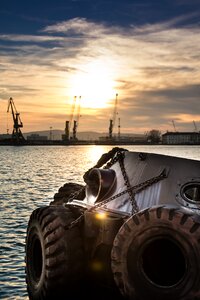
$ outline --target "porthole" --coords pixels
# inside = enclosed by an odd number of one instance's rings
[[[195,203],[196,203],[200,204],[200,182],[191,182],[183,185],[181,189],[181,195],[184,200],[188,202]]]

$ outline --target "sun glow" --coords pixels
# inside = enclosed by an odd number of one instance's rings
[[[84,71],[80,73],[73,76],[71,82],[71,89],[70,93],[71,97],[76,96],[81,96],[81,107],[84,108],[93,108],[91,109],[104,108],[109,106],[109,102],[113,101],[114,95],[115,95],[114,82],[113,75],[111,69],[102,62],[94,62],[85,66]]]

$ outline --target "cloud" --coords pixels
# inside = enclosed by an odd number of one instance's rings
[[[200,15],[200,13],[198,12],[193,12],[191,13],[186,13],[188,14],[178,16],[171,19],[167,21],[158,23],[148,24],[143,25],[139,26],[133,26],[135,25],[130,26],[134,29],[134,32],[140,34],[138,35],[145,34],[150,34],[158,32],[158,33],[162,33],[162,31],[165,31],[169,29],[175,28],[179,28],[183,27],[182,24],[184,24],[188,21],[192,21],[195,17],[199,17]],[[190,27],[189,25],[185,25],[184,28]]]
[[[70,35],[74,37],[79,36],[85,36],[89,37],[96,36],[96,37],[100,34],[102,34],[106,32],[106,27],[102,26],[90,21],[88,21],[84,18],[75,18],[68,21],[64,21],[53,25],[50,25],[43,29],[42,32],[55,33],[61,33],[66,35],[66,34]]]
[[[63,38],[58,36],[49,36],[45,35],[45,36],[40,35],[34,36],[36,35],[29,35],[11,34],[1,34],[0,36],[0,40],[4,41],[15,42],[21,42],[25,43],[26,42],[37,43],[52,42],[50,41],[56,42],[63,41]]]
[[[98,73],[100,65],[105,67],[106,72],[103,76],[114,83],[114,88],[119,94],[119,114],[125,130],[130,131],[144,131],[151,127],[167,128],[170,117],[177,117],[187,130],[187,122],[182,118],[188,114],[197,121],[200,117],[199,104],[200,52],[200,30],[197,26],[191,27],[178,26],[183,21],[193,16],[187,15],[164,22],[155,24],[146,24],[142,26],[125,28],[117,26],[109,26],[104,23],[97,23],[80,18],[73,19],[44,27],[37,35],[0,35],[1,44],[0,51],[0,68],[2,75],[2,89],[0,93],[3,99],[13,96],[25,107],[25,97],[29,103],[44,103],[44,109],[49,110],[49,117],[55,122],[52,111],[66,106],[66,117],[60,112],[61,119],[59,124],[64,124],[70,110],[70,91],[72,79],[86,76],[90,81],[92,76],[88,76],[92,68]],[[83,110],[83,121],[84,114],[90,116],[82,124],[81,130],[91,129],[106,131],[109,119],[112,114],[112,107],[108,107],[107,110],[100,109],[95,111],[96,119],[94,120],[92,108],[90,111]],[[100,89],[103,78],[98,77]],[[41,124],[45,124],[45,118],[41,118]],[[100,92],[97,84],[96,94]],[[113,105],[113,99],[109,100]]]

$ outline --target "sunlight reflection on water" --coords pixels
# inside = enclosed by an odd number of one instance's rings
[[[0,272],[0,299],[28,299],[26,291],[24,264],[24,251],[27,222],[32,211],[38,207],[49,204],[55,194],[60,186],[67,182],[74,182],[83,184],[83,174],[97,162],[101,155],[111,149],[113,146],[72,146],[64,147],[60,146],[20,147],[6,147],[0,147],[0,163],[1,167],[0,182],[0,239],[1,241],[0,254],[1,267]],[[173,146],[123,146],[123,148],[140,152],[151,152],[184,157],[200,160],[200,146],[185,146],[181,147]]]

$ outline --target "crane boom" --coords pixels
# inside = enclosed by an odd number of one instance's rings
[[[74,114],[75,107],[76,103],[77,96],[74,96],[72,107],[69,121],[69,127],[71,127]]]
[[[8,113],[11,107],[11,111],[13,119],[13,126],[12,139],[18,142],[20,141],[24,141],[25,140],[20,128],[24,127],[20,117],[20,113],[18,113],[16,108],[12,97],[11,96],[8,102],[8,104],[7,113]]]
[[[79,96],[79,98],[78,103],[76,116],[74,120],[73,131],[73,140],[77,140],[77,130],[79,123],[80,116],[81,102],[81,96]],[[74,108],[75,110],[75,105]]]
[[[120,130],[121,126],[120,122],[120,118],[118,118],[118,140],[120,140],[121,135]]]
[[[77,114],[76,118],[77,122],[77,126],[78,126],[80,117],[81,103],[81,96],[79,96],[79,101],[77,110]]]
[[[193,119],[194,128],[195,132],[198,132],[198,129],[195,121]]]
[[[172,124],[175,132],[176,132],[176,128],[174,120],[172,120]]]
[[[116,115],[118,114],[117,110],[118,100],[118,94],[116,93],[115,103],[114,107],[113,118],[113,127],[114,127],[116,119]]]
[[[114,107],[113,116],[111,120],[110,118],[109,129],[109,139],[112,139],[113,137],[113,130],[115,123],[116,119],[116,115],[118,114],[117,110],[118,100],[118,95],[116,92],[116,95]]]

